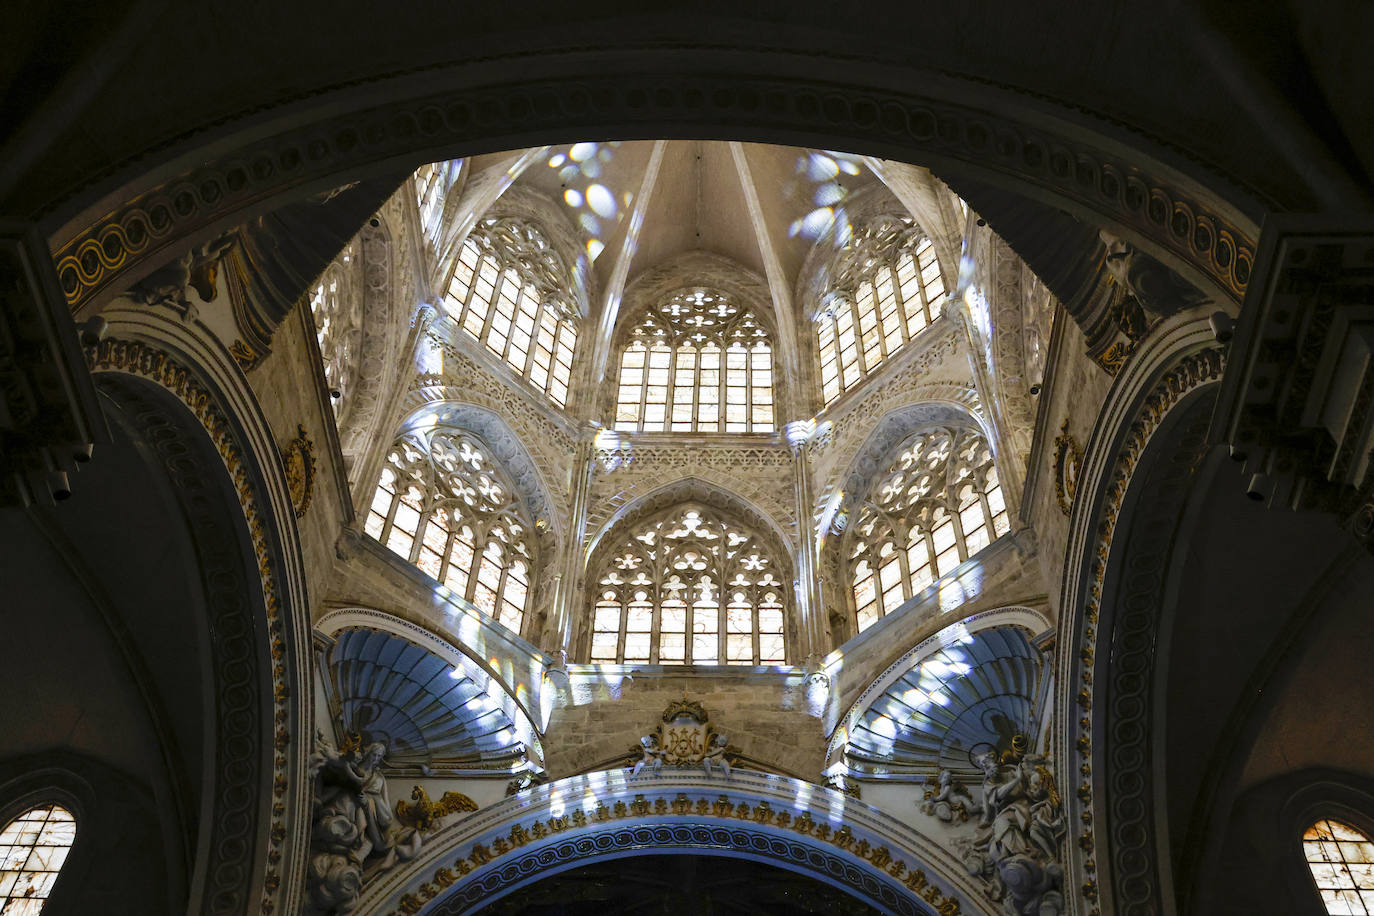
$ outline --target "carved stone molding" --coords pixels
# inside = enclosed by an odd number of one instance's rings
[[[211,475],[227,473],[236,492],[257,562],[265,621],[254,620],[258,601],[245,601],[250,586],[226,567],[223,575],[208,573],[211,581],[229,583],[215,591],[227,615],[233,605],[244,605],[216,626],[219,734],[216,743],[221,750],[212,835],[215,845],[205,891],[206,908],[223,912],[274,912],[281,898],[282,874],[291,867],[284,860],[291,767],[290,747],[297,703],[291,697],[281,587],[260,501],[244,452],[215,397],[169,354],[139,342],[107,339],[86,353],[99,383],[120,392],[119,399],[135,406],[142,422],[160,423],[166,433],[147,437],[163,455],[165,467],[177,482],[177,489],[195,506],[208,498]],[[203,429],[224,463],[222,468],[201,468],[192,463],[183,442],[185,435],[144,393],[117,378],[124,374],[152,382],[179,400]],[[270,825],[255,825],[256,800],[264,795],[268,774],[259,772],[262,750],[259,735],[267,731],[265,704],[253,670],[262,642],[267,642],[271,668],[272,753]],[[256,909],[251,901],[255,853],[265,851],[267,868]],[[223,527],[210,523],[195,527],[202,537],[216,537]],[[224,544],[221,551],[227,556],[238,553],[238,545]]]
[[[1152,621],[1159,606],[1148,594],[1130,599],[1103,593],[1108,571],[1123,562],[1141,575],[1124,574],[1131,587],[1150,592],[1160,589],[1173,524],[1146,525],[1162,542],[1152,551],[1133,543],[1132,555],[1124,560],[1112,550],[1121,514],[1139,464],[1157,430],[1178,404],[1220,378],[1225,362],[1222,350],[1208,347],[1177,357],[1145,392],[1136,409],[1122,419],[1124,441],[1111,449],[1112,460],[1105,469],[1095,523],[1076,511],[1073,518],[1088,525],[1086,577],[1066,600],[1083,600],[1081,613],[1071,608],[1064,628],[1078,637],[1068,641],[1078,653],[1068,658],[1069,678],[1059,690],[1060,703],[1076,702],[1081,712],[1076,726],[1067,733],[1079,762],[1074,823],[1078,831],[1080,894],[1087,902],[1086,913],[1096,916],[1099,894],[1096,852],[1109,854],[1113,907],[1123,913],[1153,913],[1160,897],[1149,775],[1149,688],[1154,649]],[[1171,459],[1152,465],[1151,473],[1173,473],[1171,491],[1181,499],[1204,446],[1205,411],[1189,412],[1190,426],[1180,434],[1185,449]],[[1095,711],[1095,690],[1108,683],[1110,709]],[[1179,504],[1160,499],[1150,515],[1172,509],[1175,519]],[[1111,807],[1104,817],[1094,813],[1098,793]],[[1111,651],[1097,651],[1103,637],[1111,643]]]
[[[1253,258],[1252,229],[1234,224],[1225,206],[1144,154],[1135,154],[1088,129],[1058,129],[1032,114],[1009,115],[946,99],[865,87],[837,87],[803,78],[781,79],[751,73],[647,75],[628,80],[623,73],[568,73],[559,78],[480,88],[464,86],[427,98],[405,99],[365,111],[332,117],[243,146],[127,201],[62,244],[56,258],[63,290],[74,310],[130,283],[126,279],[149,259],[166,261],[166,247],[299,185],[346,181],[365,166],[412,153],[417,161],[484,149],[481,138],[559,132],[585,125],[590,117],[633,134],[668,124],[726,135],[763,131],[802,131],[828,138],[826,146],[888,148],[896,159],[953,161],[984,177],[1025,183],[1066,209],[1090,213],[1143,239],[1187,265],[1239,301],[1248,282]]]
[[[968,899],[978,892],[949,853],[889,817],[843,794],[794,779],[735,771],[728,778],[695,770],[673,770],[670,775],[629,779],[600,772],[535,787],[468,817],[425,853],[410,873],[370,888],[362,903],[372,911],[397,916],[422,912],[456,916],[509,889],[568,866],[630,851],[690,847],[737,855],[742,852],[808,873],[817,871],[886,912],[925,916],[954,916],[983,908]],[[583,800],[551,805],[553,798]]]
[[[1222,385],[1213,437],[1230,445],[1232,457],[1245,463],[1251,497],[1273,506],[1326,511],[1338,515],[1357,538],[1374,551],[1374,475],[1369,474],[1374,436],[1374,222],[1297,216],[1274,220],[1260,252],[1260,278],[1236,324],[1233,351],[1234,367]]]
[[[43,243],[35,234],[5,227],[0,239],[0,506],[53,501],[71,496],[71,479],[78,463],[90,460],[94,446],[109,440],[82,353],[78,333],[66,311]],[[104,321],[84,331],[88,344],[98,341]]]

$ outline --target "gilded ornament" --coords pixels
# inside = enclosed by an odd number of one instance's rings
[[[477,811],[478,807],[474,801],[466,795],[455,791],[446,791],[438,802],[432,802],[423,786],[415,785],[410,796],[415,802],[397,801],[395,808],[397,819],[404,825],[418,829],[423,833],[428,832],[438,826],[437,821],[441,818],[453,813]]]
[[[312,502],[316,463],[313,443],[302,424],[298,424],[297,435],[286,447],[282,454],[286,470],[286,479],[296,518],[303,518]]]
[[[1066,417],[1055,440],[1054,470],[1055,476],[1056,498],[1059,506],[1064,515],[1070,515],[1073,502],[1075,498],[1083,460],[1083,449],[1069,432],[1069,421]]]

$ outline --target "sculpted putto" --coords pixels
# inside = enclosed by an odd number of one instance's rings
[[[1059,916],[1066,911],[1062,887],[1064,870],[1057,861],[1059,847],[1067,831],[1061,802],[1047,757],[1018,752],[1000,753],[989,750],[974,757],[974,762],[983,770],[981,815],[976,838],[957,843],[969,873],[982,878],[989,884],[989,896],[1000,901],[1007,916]]]
[[[345,744],[341,751],[320,734],[308,768],[314,787],[310,857],[307,870],[307,887],[310,904],[316,913],[347,914],[356,906],[365,880],[419,853],[421,840],[417,829],[392,832],[393,818],[381,765],[387,748],[379,742],[363,747],[359,739]]]

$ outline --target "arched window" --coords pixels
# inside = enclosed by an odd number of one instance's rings
[[[75,818],[67,809],[55,804],[31,808],[9,822],[0,833],[0,912],[6,916],[35,916],[41,912],[74,842],[76,834]]]
[[[434,242],[438,242],[437,236],[448,190],[456,179],[462,164],[462,159],[431,163],[421,166],[414,174],[416,196],[421,226],[427,236]]]
[[[607,558],[590,578],[592,602],[591,662],[681,664],[784,664],[783,626],[788,594],[776,562],[755,534],[701,505],[684,505],[638,526],[605,554]]]
[[[331,404],[337,418],[353,384],[357,349],[360,342],[362,323],[362,302],[357,290],[351,288],[348,280],[358,255],[358,245],[355,240],[349,244],[322,274],[311,293],[310,306],[316,329]]]
[[[445,298],[445,310],[463,332],[483,344],[559,407],[566,406],[577,336],[574,308],[567,288],[569,272],[540,229],[525,221],[512,218],[486,219],[468,236],[458,256]]]
[[[974,428],[943,428],[924,431],[907,440],[886,473],[876,481],[852,523],[849,555],[858,629],[864,630],[1010,529],[1008,514],[987,440]]]
[[[528,605],[533,562],[529,527],[511,485],[490,459],[487,446],[461,430],[439,430],[427,442],[409,435],[396,442],[388,456],[364,527],[367,533],[505,626],[519,633]]]
[[[830,288],[816,321],[822,395],[827,404],[860,382],[930,324],[936,316],[945,287],[933,246],[908,219],[882,218],[854,231],[833,262]]]
[[[695,288],[683,290],[647,311],[632,331],[621,355],[615,428],[622,431],[671,432],[771,432],[775,429],[771,341],[752,310],[717,291]]]
[[[1304,856],[1327,912],[1331,914],[1374,914],[1374,843],[1358,829],[1336,820],[1323,819],[1312,825],[1303,835]]]

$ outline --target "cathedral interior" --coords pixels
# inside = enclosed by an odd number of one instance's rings
[[[0,32],[0,603],[1,607],[0,914],[488,914],[899,914],[913,916],[1374,913],[1374,472],[1374,8],[1356,0],[1136,3],[630,4],[413,4],[112,1],[95,6],[20,2]]]

